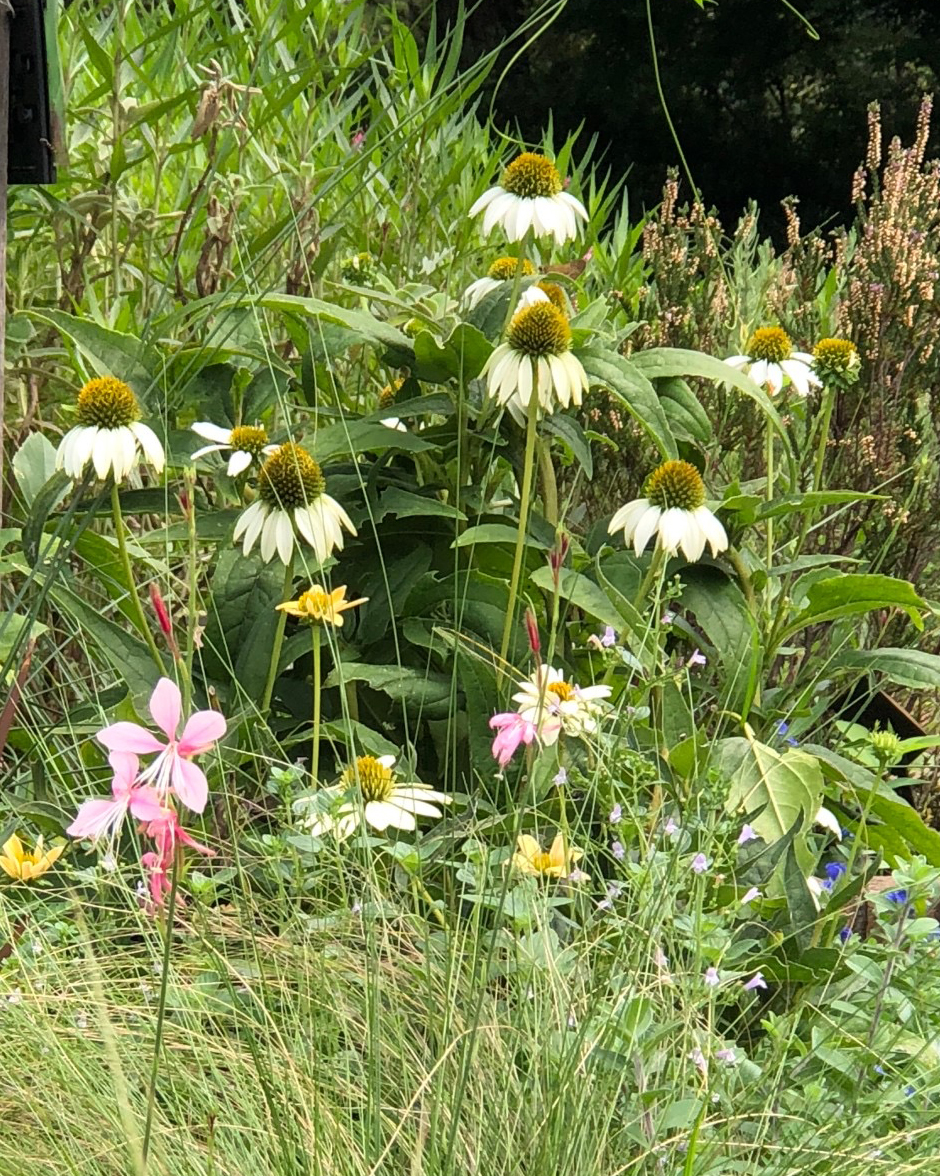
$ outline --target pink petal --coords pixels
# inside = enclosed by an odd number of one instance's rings
[[[159,680],[152,694],[149,705],[151,716],[157,725],[171,741],[175,739],[181,715],[182,700],[181,693],[177,685],[170,679],[164,677]]]
[[[178,826],[176,833],[180,844],[187,846],[206,856],[213,856],[216,852],[209,847],[198,842],[185,830]]]
[[[129,808],[132,815],[138,820],[145,822],[151,822],[159,820],[166,811],[156,790],[145,785],[130,790]]]
[[[112,751],[107,758],[114,773],[111,788],[115,797],[124,796],[132,788],[139,771],[139,760],[136,754],[123,751]]]
[[[179,742],[179,751],[182,756],[190,756],[199,754],[209,749],[215,742],[223,737],[226,731],[226,720],[220,713],[209,710],[203,710],[195,713],[188,719]]]
[[[82,803],[74,820],[66,831],[70,836],[81,839],[97,839],[114,824],[120,820],[126,807],[122,800],[91,799]]]
[[[135,754],[149,754],[163,750],[164,746],[152,733],[136,723],[123,721],[111,725],[98,732],[96,737],[100,743],[111,751]]]
[[[200,813],[204,810],[208,796],[208,784],[205,774],[196,764],[184,759],[176,758],[172,772],[172,783],[176,794],[181,803],[194,812]]]

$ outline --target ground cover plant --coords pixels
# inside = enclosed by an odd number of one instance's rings
[[[929,107],[916,143],[873,149],[856,182],[859,221],[832,239],[793,228],[782,256],[762,242],[753,210],[729,238],[699,201],[683,209],[671,178],[661,207],[641,220],[587,138],[523,144],[490,124],[475,98],[496,59],[460,69],[460,27],[433,27],[422,47],[395,14],[356,2],[262,6],[73,4],[62,19],[70,172],[58,187],[15,190],[11,198],[6,453],[1,529],[0,1015],[16,1051],[0,1077],[0,1173],[389,1173],[930,1173],[936,1144],[940,836],[915,800],[930,784],[932,703],[940,681],[931,505],[937,470],[931,399],[936,166],[924,160]],[[896,700],[874,723],[865,706],[879,690]],[[920,732],[900,702],[927,715]]]

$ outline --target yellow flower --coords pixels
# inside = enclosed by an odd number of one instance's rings
[[[566,855],[563,835],[559,832],[556,836],[549,850],[544,853],[539,843],[531,835],[523,834],[517,838],[517,848],[511,859],[511,865],[521,872],[529,875],[565,878],[571,876],[573,865],[583,857],[583,852],[569,845]],[[578,880],[587,880],[587,876],[578,871]]]
[[[14,833],[3,845],[3,852],[0,856],[0,868],[10,877],[19,881],[28,882],[39,878],[56,862],[62,853],[64,846],[56,846],[47,851],[43,851],[43,837],[39,837],[32,852],[26,851],[19,837]]]
[[[302,593],[296,601],[290,601],[279,604],[275,608],[286,612],[290,615],[317,624],[327,624],[339,627],[343,625],[343,612],[366,602],[368,597],[350,601],[345,600],[346,586],[342,586],[328,593],[321,585],[312,585],[310,589]]]

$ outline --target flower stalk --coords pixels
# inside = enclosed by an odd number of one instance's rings
[[[125,526],[120,501],[118,485],[114,480],[111,489],[111,499],[112,513],[119,554],[133,609],[136,615],[136,627],[141,631],[160,676],[165,673],[165,667],[148,622],[137,588],[126,543]]]
[[[280,610],[278,614],[267,678],[261,704],[261,710],[264,714],[269,711],[275,683],[277,676],[287,617],[286,611]],[[293,577],[293,551],[291,556],[285,565],[285,573],[281,596],[282,600],[290,600]]]
[[[539,404],[537,396],[532,395],[529,401],[526,425],[526,437],[522,481],[520,492],[518,528],[511,576],[507,609],[500,649],[500,665],[505,668],[513,624],[517,600],[526,540],[535,450],[537,435],[537,419]]]

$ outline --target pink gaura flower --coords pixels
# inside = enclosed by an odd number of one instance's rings
[[[180,690],[170,679],[162,677],[157,684],[149,701],[150,715],[167,740],[165,744],[140,724],[124,721],[110,725],[98,733],[97,738],[109,751],[138,755],[156,754],[156,758],[140,776],[140,784],[151,783],[160,797],[164,798],[172,790],[184,806],[200,814],[205,807],[208,795],[208,785],[204,772],[191,761],[193,757],[208,751],[226,732],[226,721],[220,713],[209,710],[196,712],[189,717],[178,739],[177,732],[181,718],[182,702]]]
[[[82,803],[74,820],[65,832],[76,838],[97,840],[107,835],[112,841],[116,838],[128,812],[139,821],[155,820],[164,810],[157,792],[149,786],[137,784],[139,761],[137,755],[128,752],[112,751],[108,759],[114,773],[112,781],[112,799],[91,799]]]
[[[516,712],[504,712],[493,716],[488,723],[491,728],[498,731],[492,745],[492,753],[501,768],[507,766],[521,743],[528,745],[536,738],[536,725]]]
[[[145,834],[153,840],[157,852],[168,866],[172,861],[177,846],[187,846],[207,856],[213,855],[214,850],[196,841],[180,824],[176,812],[170,808],[161,808],[159,813],[155,818],[148,821],[144,830]]]

